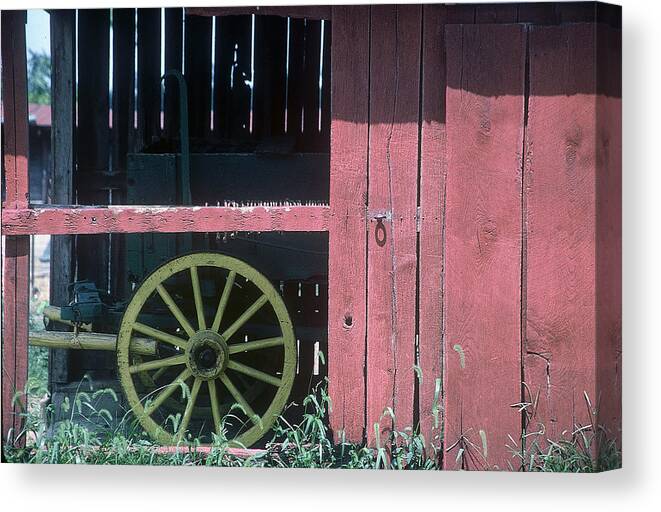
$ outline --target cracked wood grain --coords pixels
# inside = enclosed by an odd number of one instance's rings
[[[416,309],[417,238],[415,216],[417,205],[417,182],[420,60],[422,11],[420,6],[391,6],[372,6],[371,13],[370,105],[369,185],[368,196],[369,212],[388,212],[391,217],[371,216],[368,227],[368,276],[367,379],[367,436],[371,443],[375,437],[375,425],[379,424],[382,439],[393,427],[400,430],[413,424]],[[388,408],[394,412],[394,420],[383,413]]]
[[[446,346],[459,346],[462,350],[446,351],[445,394],[445,444],[455,448],[445,454],[445,468],[450,469],[466,469],[507,468],[511,455],[507,447],[508,435],[519,436],[521,431],[521,415],[511,405],[520,401],[521,347],[521,152],[523,140],[525,46],[524,28],[517,25],[453,25],[446,28],[447,102],[447,147],[445,269],[444,313]],[[461,444],[468,452],[457,460],[457,450]]]

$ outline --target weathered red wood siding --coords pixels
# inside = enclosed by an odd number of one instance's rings
[[[332,41],[332,98],[330,190],[332,216],[329,228],[329,300],[328,305],[329,367],[329,393],[333,400],[330,421],[337,440],[344,437],[352,441],[362,441],[364,433],[365,395],[366,275],[366,213],[367,191],[369,48],[369,6],[338,6],[333,8]]]
[[[446,30],[448,171],[447,180],[445,313],[446,317],[445,338],[447,371],[445,376],[446,418],[445,444],[449,450],[445,467],[479,469],[497,466],[504,469],[511,456],[507,450],[508,434],[518,436],[521,426],[520,414],[510,406],[520,400],[521,201],[521,155],[523,140],[525,37],[524,27],[517,25],[453,25]]]
[[[392,429],[393,420],[383,414],[387,407],[394,412],[394,425],[399,431],[413,424],[416,317],[416,228],[420,60],[421,6],[390,6],[371,7],[370,110],[369,164],[368,278],[367,377],[367,438],[374,441],[376,424],[379,424],[382,434]]]
[[[527,250],[527,338],[525,346],[525,379],[530,401],[537,403],[528,431],[544,431],[547,439],[571,438],[577,427],[593,426],[601,419],[612,429],[611,436],[619,436],[621,321],[621,256],[620,197],[621,169],[619,63],[610,69],[617,74],[598,73],[598,30],[603,30],[606,51],[614,51],[618,45],[615,31],[592,24],[576,24],[569,26],[533,28],[530,34],[530,97],[526,180],[528,245]],[[602,62],[618,57],[610,53]]]
[[[21,432],[22,420],[21,414],[26,404],[25,396],[16,394],[24,391],[27,378],[28,348],[28,320],[29,290],[28,282],[29,264],[29,236],[7,236],[5,240],[2,282],[3,295],[2,344],[2,442],[16,441]],[[6,199],[4,207],[15,208],[26,207],[29,199],[28,188],[28,129],[27,82],[25,27],[26,11],[3,11],[1,15],[2,33],[2,67],[4,154],[3,164],[6,182]],[[24,437],[17,440],[23,444]]]
[[[330,208],[326,206],[226,207],[136,207],[123,206],[115,207],[44,208],[38,209],[16,209],[3,212],[2,225],[3,233],[10,235],[39,234],[143,233],[148,232],[170,233],[185,232],[254,231],[328,231]]]

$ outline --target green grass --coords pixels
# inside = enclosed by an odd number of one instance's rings
[[[118,398],[112,389],[103,389],[88,393],[79,391],[71,404],[67,399],[61,406],[69,419],[58,423],[48,432],[44,419],[53,415],[51,404],[45,412],[37,400],[46,392],[48,351],[31,346],[27,392],[30,397],[25,415],[24,430],[17,437],[26,439],[25,448],[5,446],[2,457],[8,462],[23,463],[147,465],[195,465],[233,467],[390,469],[436,470],[441,468],[442,454],[435,449],[438,439],[431,446],[416,429],[409,428],[402,431],[394,431],[382,438],[378,424],[374,424],[375,446],[333,440],[328,427],[328,414],[332,405],[325,386],[318,386],[302,403],[304,412],[299,423],[291,424],[282,416],[276,423],[266,449],[249,457],[237,455],[231,451],[224,436],[216,436],[210,449],[200,450],[201,443],[196,439],[188,439],[174,452],[162,453],[142,430],[128,410],[117,424],[107,410],[94,408],[99,399],[105,397],[117,402]],[[542,433],[526,434],[516,441],[511,436],[512,463],[508,469],[516,471],[567,472],[590,472],[620,468],[621,456],[614,442],[606,441],[602,432],[593,435],[590,429],[578,429],[570,440],[552,441],[545,438]],[[394,412],[387,408],[381,420],[394,420]],[[97,426],[94,430],[74,421],[74,417],[82,417],[86,424]],[[597,444],[600,448],[599,456],[593,460]]]

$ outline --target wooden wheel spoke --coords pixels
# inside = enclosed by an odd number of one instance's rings
[[[236,275],[236,271],[230,271],[227,278],[219,303],[214,319],[211,329],[215,332],[219,332],[219,330],[222,319],[235,279]]]
[[[209,394],[211,405],[214,427],[216,434],[221,435],[221,418],[219,405],[218,400],[218,395],[215,381],[211,380],[207,382],[209,390]]]
[[[181,440],[185,434],[189,423],[192,416],[194,406],[201,386],[202,380],[198,378],[195,378],[194,382],[189,399],[187,403],[185,411],[177,434],[177,439]]]
[[[196,332],[185,317],[182,312],[176,304],[169,293],[163,286],[162,284],[157,284],[156,289],[161,298],[173,315],[175,317],[189,337],[192,337]]]
[[[284,345],[284,339],[281,337],[277,337],[273,338],[269,338],[247,342],[234,344],[228,346],[229,353],[230,355],[238,353],[259,350]]]
[[[244,411],[253,423],[257,425],[260,423],[260,418],[254,411],[239,391],[234,385],[226,374],[222,374],[220,378],[221,382],[223,383],[237,403],[242,407]]]
[[[129,372],[132,374],[139,372],[148,370],[161,369],[167,367],[183,364],[185,364],[187,357],[186,355],[177,355],[171,357],[149,361],[129,366]]]
[[[272,385],[278,387],[282,386],[282,380],[278,378],[268,374],[256,369],[234,361],[228,361],[227,368],[231,369],[249,376],[253,378]]]
[[[204,314],[203,304],[201,295],[201,291],[198,273],[196,265],[190,268],[192,287],[193,287],[194,299],[196,308],[199,330],[206,330],[206,324]]]
[[[185,382],[193,373],[187,368],[169,384],[166,387],[156,398],[154,401],[147,405],[144,409],[145,414],[149,416],[163,404],[180,386],[176,385],[180,382]]]
[[[132,326],[133,329],[145,335],[180,348],[185,350],[188,346],[188,342],[183,339],[138,322],[135,322]]]
[[[227,330],[222,333],[222,335],[225,340],[229,340],[233,334],[234,334],[257,312],[262,306],[268,302],[268,298],[266,295],[262,295],[236,320],[234,322]]]

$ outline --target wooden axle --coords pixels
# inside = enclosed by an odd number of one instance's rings
[[[74,323],[68,320],[63,320],[61,317],[61,308],[56,306],[46,306],[43,311],[43,315],[51,321],[71,326],[74,326]],[[91,323],[84,323],[79,326],[79,329],[87,332],[91,332],[92,328]]]
[[[116,351],[116,335],[104,333],[84,332],[75,333],[71,332],[41,331],[29,331],[29,343],[34,346],[41,346],[51,348],[82,349],[87,350],[97,350]],[[139,337],[132,337],[130,345],[130,351],[135,354],[142,355],[156,355],[156,342],[151,339]]]

